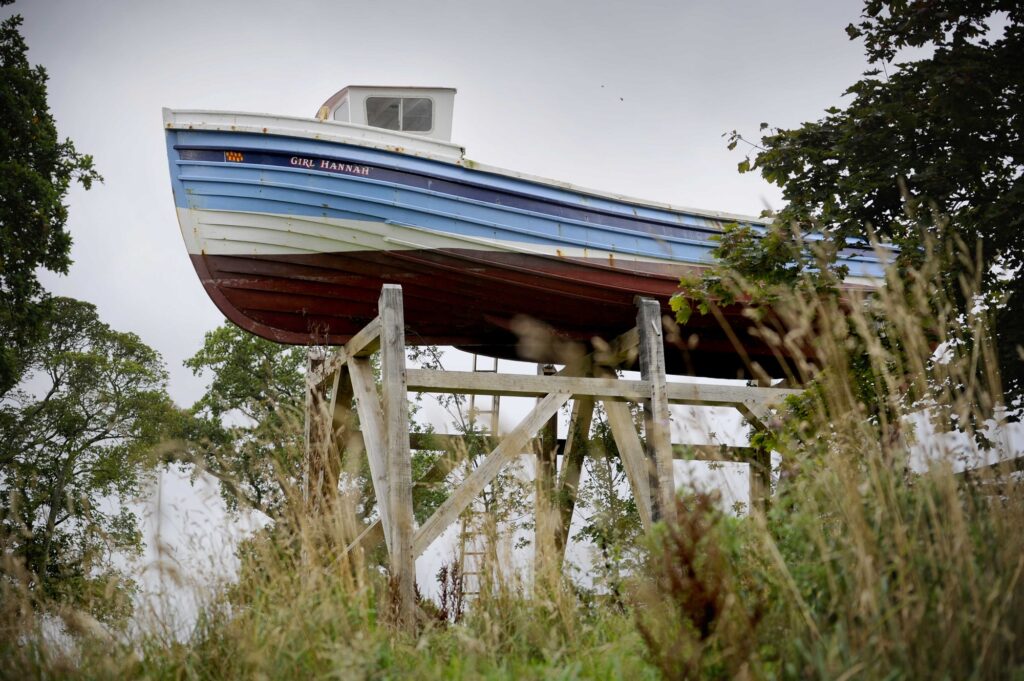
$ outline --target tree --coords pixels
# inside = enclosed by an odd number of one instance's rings
[[[47,315],[47,297],[35,273],[41,268],[66,274],[70,261],[71,238],[66,229],[68,210],[63,201],[72,181],[79,181],[87,190],[94,181],[102,179],[93,167],[92,156],[78,154],[71,139],[59,140],[55,124],[47,103],[47,74],[41,66],[31,67],[26,57],[27,45],[18,31],[23,19],[17,14],[0,23],[0,397],[17,384],[27,362],[20,349],[30,346],[43,332],[42,321]],[[12,0],[0,0],[0,6],[8,5]]]
[[[208,372],[212,378],[205,394],[193,407],[187,440],[206,470],[220,480],[222,495],[230,508],[237,509],[239,502],[275,517],[301,477],[302,470],[305,369],[305,348],[279,344],[254,336],[227,322],[205,335],[204,346],[184,364],[196,374]]]
[[[167,377],[159,355],[133,334],[117,332],[99,320],[93,305],[67,298],[53,298],[48,308],[43,339],[24,354],[26,381],[0,399],[0,545],[6,560],[0,568],[8,578],[21,582],[37,603],[55,600],[89,610],[110,621],[130,611],[128,599],[107,598],[111,590],[126,596],[132,589],[132,583],[116,569],[113,553],[132,554],[142,547],[136,518],[126,504],[140,493],[153,448],[161,439],[173,408],[166,392]]]
[[[181,429],[189,450],[183,459],[187,463],[196,463],[219,480],[223,498],[230,509],[237,510],[240,505],[256,509],[272,517],[278,517],[290,497],[297,492],[304,466],[305,380],[306,348],[280,344],[257,337],[226,321],[205,336],[203,347],[184,364],[196,374],[209,374],[211,380],[203,397],[194,404]],[[422,519],[447,497],[443,485],[416,489],[414,498],[417,515]],[[357,484],[363,499],[370,499],[373,491],[366,460],[357,465]],[[428,470],[438,454],[416,451],[413,457],[414,472],[421,475]],[[410,419],[413,430],[425,431]],[[409,407],[413,416],[417,407],[414,401]]]
[[[1003,379],[1012,393],[1024,390],[1024,369],[1020,347],[1024,333],[1024,278],[1013,274],[1024,262],[1024,60],[1024,6],[1017,0],[866,0],[860,23],[846,27],[851,39],[863,39],[868,60],[875,67],[845,92],[852,98],[846,106],[827,109],[825,117],[793,129],[769,128],[752,155],[739,164],[741,173],[759,170],[765,179],[781,187],[786,205],[775,217],[785,233],[794,224],[802,232],[818,231],[830,236],[837,251],[851,237],[863,242],[876,235],[901,247],[902,258],[911,262],[921,254],[925,236],[949,238],[941,226],[947,223],[970,245],[981,240],[988,297],[998,302],[996,326]],[[912,61],[891,63],[905,47],[929,50],[931,55]],[[947,262],[949,290],[956,293],[957,263]],[[729,148],[747,140],[733,131]]]
[[[593,574],[595,582],[608,589],[618,603],[624,580],[640,566],[643,552],[641,539],[643,532],[636,500],[630,493],[625,469],[603,408],[595,410],[595,418],[584,461],[588,476],[578,493],[577,508],[584,513],[582,525],[575,536],[575,540],[590,540],[598,551]]]

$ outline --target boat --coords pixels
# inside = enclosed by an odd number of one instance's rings
[[[450,141],[455,89],[445,88],[348,86],[329,98],[312,118],[233,112],[163,109],[170,174],[177,215],[188,254],[210,298],[229,320],[251,333],[280,343],[340,345],[374,318],[381,285],[394,282],[403,286],[408,344],[448,345],[495,357],[517,359],[517,324],[524,318],[537,320],[558,337],[584,343],[613,338],[635,325],[635,296],[656,298],[669,314],[668,302],[681,278],[710,266],[716,237],[729,222],[765,228],[764,219],[640,200],[484,165],[466,157],[464,148]],[[711,377],[749,377],[749,359],[780,376],[777,354],[743,330],[749,323],[738,308],[727,311],[745,348],[742,354],[714,318],[695,315],[688,324],[685,358],[667,358],[674,371]],[[853,285],[868,285],[883,275],[882,263],[868,249],[849,249],[841,255]]]

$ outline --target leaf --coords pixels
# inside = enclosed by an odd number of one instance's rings
[[[692,309],[688,300],[683,295],[677,295],[672,297],[671,304],[676,313],[676,321],[682,325],[685,325],[689,320],[692,314]]]

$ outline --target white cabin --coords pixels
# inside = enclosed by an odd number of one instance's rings
[[[317,118],[402,132],[450,142],[455,88],[372,86],[348,86],[333,95],[319,109]]]

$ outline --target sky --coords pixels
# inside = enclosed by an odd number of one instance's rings
[[[72,138],[80,152],[92,154],[105,182],[86,192],[75,186],[68,196],[74,263],[67,275],[42,274],[48,290],[96,303],[102,319],[118,330],[134,332],[163,356],[170,374],[170,396],[185,407],[200,398],[206,382],[181,365],[223,319],[202,288],[182,244],[171,193],[161,119],[161,107],[235,110],[312,117],[324,100],[347,84],[443,86],[457,88],[452,138],[475,161],[588,187],[690,207],[753,215],[780,204],[780,192],[756,175],[736,172],[743,150],[728,152],[723,134],[736,129],[754,139],[761,121],[786,128],[820,116],[866,68],[861,46],[848,40],[843,29],[860,14],[860,0],[608,1],[583,0],[494,2],[490,0],[225,2],[211,0],[23,0],[0,10],[0,18],[21,13],[31,61],[49,71],[49,102],[61,135]],[[162,531],[181,544],[190,518],[223,518],[223,508],[212,487],[166,473],[150,508],[184,508],[148,518],[174,517],[180,527]],[[715,426],[728,442],[743,438],[739,419],[722,417]],[[189,543],[230,542],[238,533],[190,539]],[[725,471],[721,481],[742,480],[742,471]],[[162,555],[152,541],[148,557]],[[215,552],[190,551],[186,558]],[[727,492],[740,500],[746,490]]]

